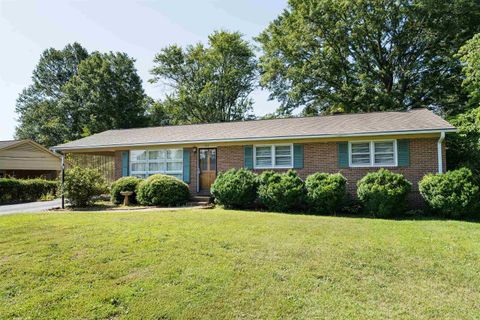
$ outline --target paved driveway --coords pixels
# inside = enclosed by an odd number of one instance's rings
[[[60,207],[61,205],[61,199],[56,199],[51,201],[33,202],[17,204],[7,205],[0,205],[0,215],[12,214],[17,213],[22,213],[39,212],[46,211],[53,208]]]

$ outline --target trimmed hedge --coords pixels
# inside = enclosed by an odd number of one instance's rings
[[[240,169],[231,169],[225,172],[220,173],[211,187],[211,193],[215,198],[215,202],[222,205],[227,208],[247,208],[253,206],[257,197],[258,180],[258,176],[254,173],[248,170],[242,168]]]
[[[142,180],[136,177],[123,177],[118,179],[112,183],[110,192],[111,196],[111,201],[115,204],[121,204],[124,200],[124,196],[119,193],[126,191],[131,191],[134,193],[128,198],[132,204],[137,204],[136,194],[136,190],[139,184]]]
[[[305,194],[305,187],[304,183],[294,170],[290,170],[285,173],[276,173],[272,171],[264,171],[259,177],[258,195],[260,202],[272,211],[292,211],[301,208],[304,202]]]
[[[467,168],[463,168],[456,170],[447,172],[443,174],[427,174],[419,183],[420,193],[427,204],[434,212],[451,217],[460,217],[468,215],[480,209],[480,190],[479,186],[475,184],[475,180],[471,170]]]
[[[347,186],[347,180],[341,173],[331,174],[317,172],[307,177],[305,181],[306,192],[306,201],[311,211],[322,214],[333,214],[340,208],[346,198]]]
[[[57,183],[56,181],[41,179],[26,179],[4,178],[0,178],[0,204],[9,203],[35,201],[40,199],[44,196],[51,195],[55,195],[57,190]]]
[[[95,196],[99,196],[107,192],[107,188],[105,180],[98,170],[89,168],[74,167],[65,171],[64,188],[64,195],[72,207],[86,207],[93,204]]]
[[[376,172],[369,173],[362,178],[357,184],[357,194],[359,199],[362,203],[367,211],[372,214],[379,217],[388,217],[403,212],[406,206],[406,199],[411,189],[412,184],[400,174],[393,173],[390,171],[382,168]]]
[[[175,177],[161,174],[155,174],[142,181],[137,188],[137,200],[140,204],[144,205],[167,206],[178,206],[185,205],[188,201],[190,195],[188,185]]]

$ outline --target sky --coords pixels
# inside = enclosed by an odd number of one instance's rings
[[[142,79],[146,93],[154,98],[162,97],[164,88],[147,82],[151,77],[149,71],[153,66],[153,56],[164,47],[173,44],[184,46],[200,42],[206,42],[208,35],[217,30],[240,31],[246,40],[253,42],[252,38],[258,35],[286,6],[286,0],[203,0],[109,1],[105,0],[77,1],[13,1],[0,0],[0,38],[2,45],[0,52],[0,141],[14,138],[16,122],[15,103],[20,92],[31,83],[31,76],[41,54],[46,49],[51,47],[60,49],[69,43],[78,42],[90,52],[97,50],[102,52],[115,51],[125,52],[136,60],[136,67]],[[268,92],[258,89],[251,94],[255,102],[254,111],[256,115],[263,115],[274,111],[278,104],[274,101],[268,101]]]

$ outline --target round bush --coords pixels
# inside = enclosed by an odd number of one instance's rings
[[[228,208],[244,208],[253,206],[257,196],[258,178],[256,174],[248,170],[241,168],[243,169],[231,169],[225,172],[219,174],[211,188],[211,192],[214,197],[216,202]]]
[[[362,203],[367,211],[372,214],[379,217],[388,217],[404,211],[406,206],[406,199],[411,189],[411,183],[405,179],[403,175],[393,173],[390,171],[383,168],[376,172],[369,173],[362,178],[357,184],[357,194],[359,199]]]
[[[454,171],[449,171],[444,174],[427,174],[419,183],[420,193],[427,204],[433,211],[451,217],[460,217],[472,213],[479,208],[480,196],[479,186],[475,184],[475,181],[471,170],[466,168],[462,168]]]
[[[137,200],[140,204],[144,205],[167,206],[178,206],[186,204],[189,199],[189,190],[188,185],[176,178],[175,177],[161,174],[155,174],[139,183],[136,193],[137,193]]]
[[[122,177],[112,183],[110,192],[111,194],[111,201],[115,204],[121,204],[124,200],[124,196],[119,193],[126,191],[132,191],[133,193],[129,198],[130,202],[134,204],[137,203],[136,198],[136,194],[135,192],[138,185],[142,180],[136,177]]]
[[[107,191],[105,180],[97,170],[88,168],[74,167],[65,171],[64,194],[72,207],[85,207],[93,204],[95,196],[99,196]]]
[[[306,193],[306,200],[310,210],[323,214],[331,214],[336,212],[342,204],[345,199],[346,195],[347,180],[342,174],[338,173],[334,174],[322,173],[318,172],[308,176],[305,181]]]
[[[305,187],[303,182],[294,170],[290,170],[287,172],[282,174],[271,171],[264,171],[259,177],[258,197],[261,203],[266,206],[269,210],[282,212],[283,211],[290,211],[301,208],[305,195]]]

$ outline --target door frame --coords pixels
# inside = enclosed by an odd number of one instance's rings
[[[215,150],[216,156],[215,176],[216,177],[218,173],[218,152],[217,147],[197,147],[196,158],[196,165],[197,169],[196,178],[196,192],[199,193],[200,191],[200,175],[201,171],[200,164],[200,150],[205,149],[211,149]]]

